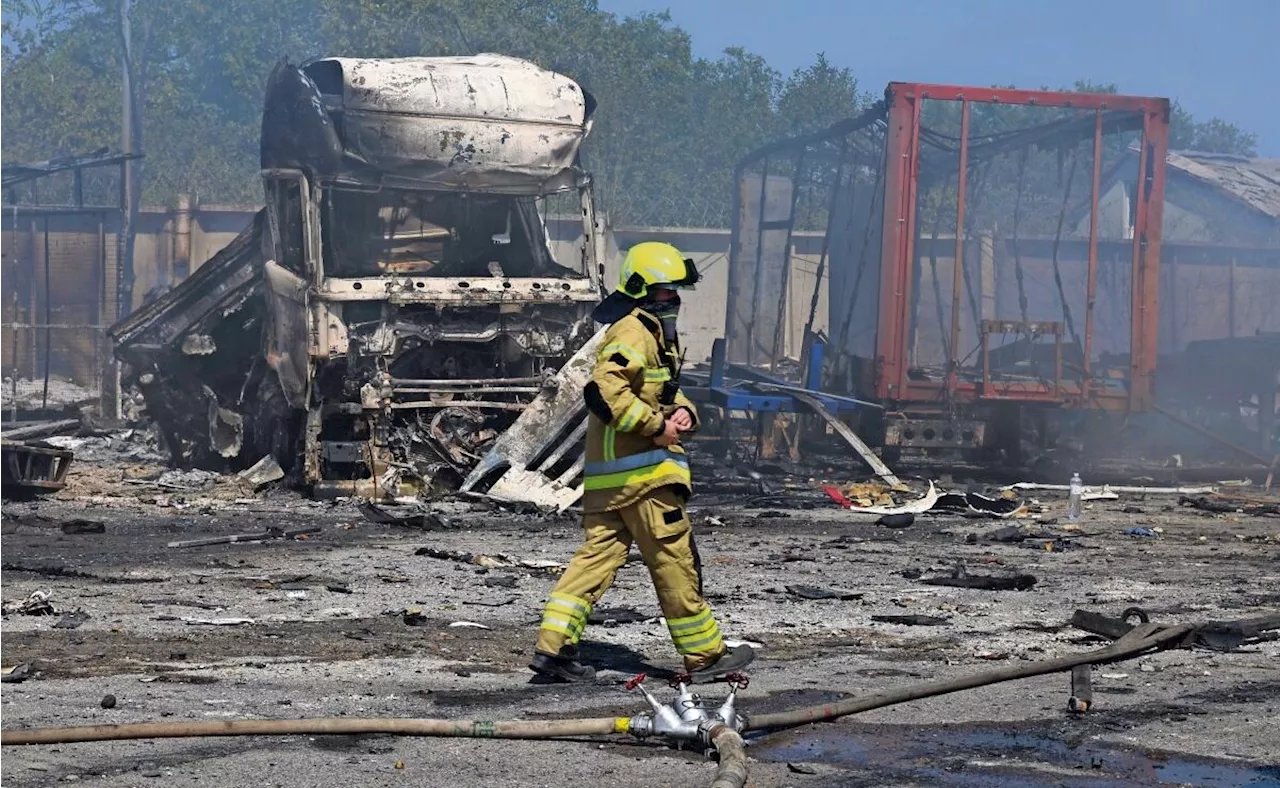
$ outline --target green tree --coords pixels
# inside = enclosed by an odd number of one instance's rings
[[[1256,156],[1257,135],[1243,130],[1237,125],[1216,117],[1203,121],[1198,121],[1175,100],[1171,112],[1170,149],[1175,150],[1192,150],[1211,153],[1232,154],[1249,157]]]
[[[824,53],[819,53],[813,65],[795,71],[781,86],[777,103],[777,114],[781,130],[790,136],[823,129],[840,120],[853,117],[877,100],[873,94],[861,92],[857,80],[849,68],[837,68],[831,64]]]
[[[65,28],[83,9],[83,0],[4,0],[0,5],[0,13],[3,17],[0,27],[4,39],[6,56],[12,51],[15,55],[28,54],[37,48],[53,34]]]

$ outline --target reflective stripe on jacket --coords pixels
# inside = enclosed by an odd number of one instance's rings
[[[672,405],[662,406],[659,399],[664,385],[672,377],[671,361],[679,348],[661,346],[661,323],[649,313],[637,309],[607,328],[585,396],[590,410],[586,447],[583,506],[586,512],[613,511],[630,505],[652,490],[665,485],[683,486],[686,496],[692,489],[687,454],[682,446],[658,447],[652,438],[663,431],[666,417],[681,408],[687,409],[697,426],[696,408],[680,391]]]

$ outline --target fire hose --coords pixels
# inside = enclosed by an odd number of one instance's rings
[[[734,684],[727,700],[713,713],[709,713],[683,684],[679,685],[679,697],[669,705],[660,704],[643,686],[643,675],[628,683],[628,689],[640,689],[653,711],[631,717],[554,720],[465,721],[461,720],[377,718],[324,718],[289,720],[234,720],[189,722],[115,724],[0,731],[0,745],[52,744],[95,741],[222,736],[328,735],[387,734],[409,736],[515,739],[544,739],[629,733],[638,737],[660,735],[675,741],[697,740],[717,751],[721,759],[712,788],[741,788],[746,778],[746,749],[739,731],[774,731],[837,718],[869,710],[1003,682],[1070,670],[1077,666],[1118,661],[1179,642],[1196,629],[1194,625],[1167,627],[1145,622],[1103,649],[949,679],[925,682],[872,695],[788,711],[748,716],[741,715],[734,709],[734,697],[741,684]]]
[[[980,672],[957,678],[925,682],[860,698],[851,698],[837,702],[776,713],[755,715],[748,718],[745,730],[778,730],[841,717],[901,703],[1014,680],[1070,670],[1079,665],[1108,663],[1134,657],[1154,648],[1179,642],[1196,628],[1191,624],[1160,629],[1155,623],[1140,624],[1128,634],[1106,647],[1098,650],[1006,668]]]

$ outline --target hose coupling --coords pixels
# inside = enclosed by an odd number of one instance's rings
[[[735,706],[737,691],[745,685],[745,681],[730,682],[730,693],[714,712],[703,699],[682,682],[676,684],[676,698],[669,704],[663,704],[644,686],[645,674],[640,674],[627,683],[627,690],[640,691],[652,711],[631,717],[628,731],[639,739],[654,735],[661,736],[676,744],[696,741],[709,747],[711,734],[715,727],[724,726],[740,732],[745,723]]]

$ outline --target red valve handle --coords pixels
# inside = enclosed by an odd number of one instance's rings
[[[632,691],[646,680],[648,674],[640,673],[625,683],[625,689],[628,691]]]

